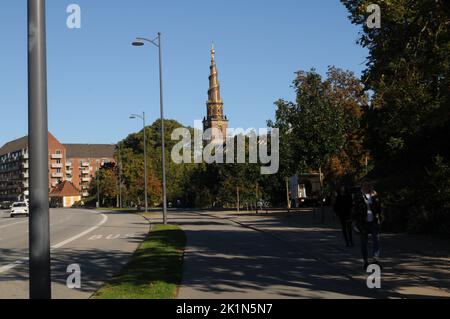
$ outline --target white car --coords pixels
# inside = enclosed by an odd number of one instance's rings
[[[12,204],[10,213],[10,217],[13,218],[18,215],[23,215],[28,217],[29,215],[29,207],[27,203],[25,202],[17,202]]]

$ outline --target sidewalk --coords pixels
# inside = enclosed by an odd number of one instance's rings
[[[338,223],[333,217],[331,213],[327,213],[325,224],[320,223],[320,218],[319,214],[314,215],[309,209],[304,211],[289,214],[285,213],[263,213],[258,214],[245,212],[225,212],[203,213],[231,220],[247,227],[264,232],[291,246],[309,255],[316,260],[338,268],[349,277],[358,280],[365,281],[367,276],[362,269],[362,263],[360,255],[360,240],[358,235],[354,234],[355,248],[346,248],[341,233]],[[450,241],[433,238],[427,236],[400,234],[382,234],[381,239],[383,259],[382,290],[391,298],[424,298],[435,297],[450,298]]]

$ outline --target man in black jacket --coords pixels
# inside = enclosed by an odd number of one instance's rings
[[[371,235],[373,244],[373,263],[381,266],[378,260],[380,256],[380,243],[379,239],[381,216],[381,204],[377,193],[372,188],[368,180],[364,180],[362,183],[361,192],[357,192],[354,197],[353,218],[361,235],[361,250],[364,263],[364,269],[366,270],[369,265],[368,246],[369,233]]]

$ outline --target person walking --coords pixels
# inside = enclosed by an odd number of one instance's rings
[[[373,264],[381,265],[379,261],[381,249],[379,236],[380,232],[381,204],[377,192],[372,187],[368,180],[364,180],[361,184],[361,191],[356,194],[354,199],[353,218],[360,233],[361,237],[361,251],[364,264],[364,269],[367,270],[369,263],[368,245],[369,241],[369,234],[371,234],[373,250],[372,256],[373,260]]]
[[[337,215],[340,221],[344,238],[345,239],[346,247],[353,247],[354,245],[353,241],[352,220],[352,215],[353,199],[351,195],[348,191],[346,187],[341,187],[335,200],[334,209],[335,214]]]

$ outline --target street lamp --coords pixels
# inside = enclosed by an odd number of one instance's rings
[[[145,45],[145,42],[149,43],[155,46],[159,49],[159,69],[160,91],[160,103],[161,125],[161,132],[162,154],[162,168],[163,190],[163,219],[165,226],[167,223],[167,202],[166,179],[166,173],[165,150],[165,135],[164,112],[163,87],[162,57],[161,33],[158,33],[157,38],[152,40],[145,38],[136,38],[136,40],[132,42],[132,45],[136,47],[140,47]]]
[[[142,119],[143,123],[144,144],[144,176],[145,182],[144,180],[145,190],[145,212],[148,212],[148,190],[147,185],[148,181],[147,176],[147,154],[146,150],[147,146],[146,139],[146,129],[145,112],[143,112],[142,115],[134,114],[130,115],[130,119]]]
[[[49,201],[48,152],[48,134],[47,101],[46,33],[45,12],[45,0],[28,0],[28,126],[29,134],[28,141],[29,149],[30,191],[29,198],[30,212],[29,235],[29,282],[31,299],[51,299],[50,244]]]

